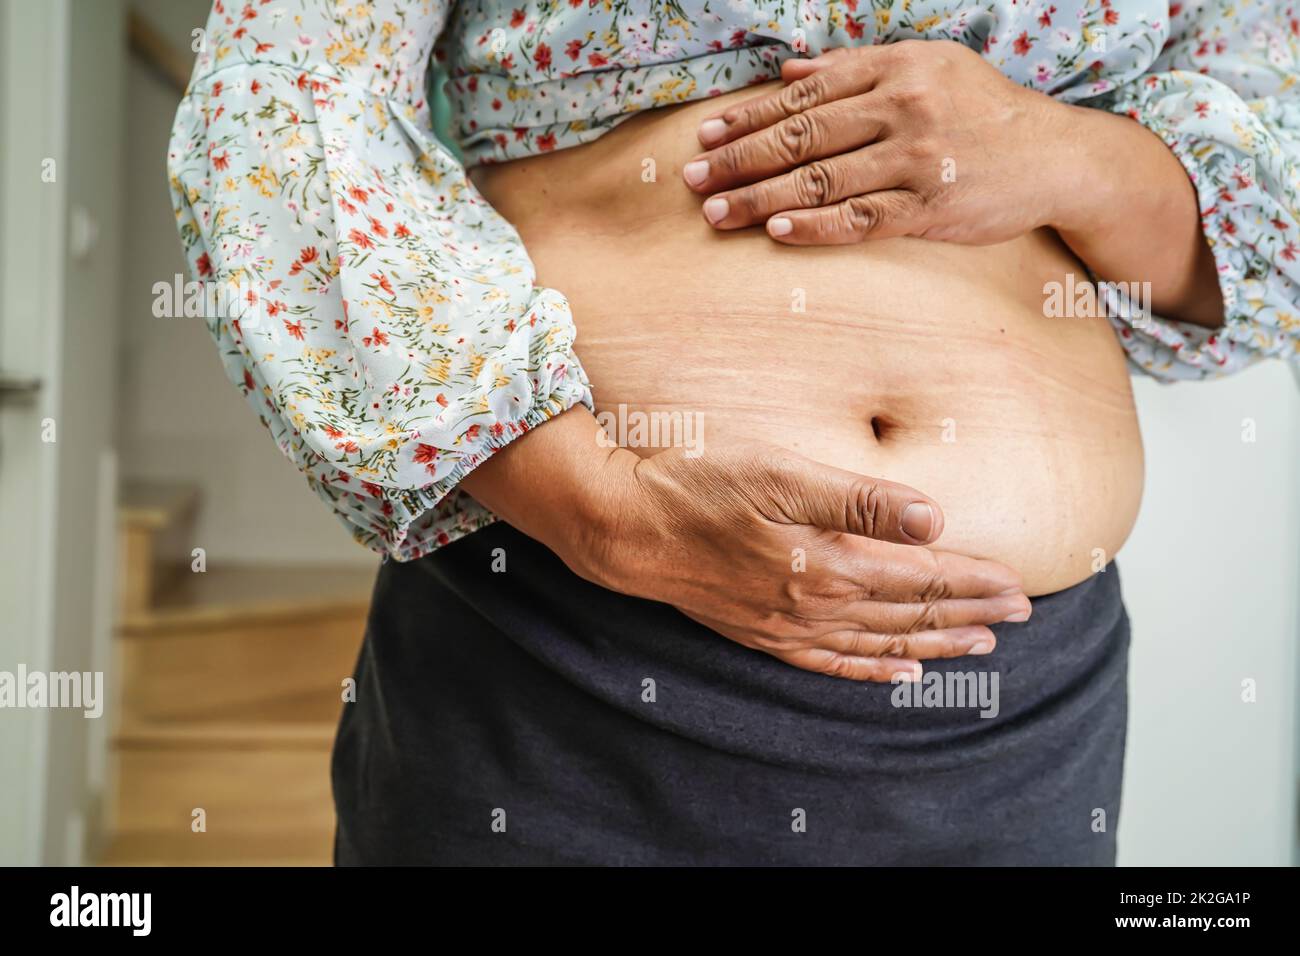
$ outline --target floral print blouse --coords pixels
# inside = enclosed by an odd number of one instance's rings
[[[511,159],[588,142],[638,111],[706,97],[777,77],[782,60],[838,47],[921,38],[962,41],[1015,81],[1053,96],[1130,115],[1159,135],[1182,162],[1198,191],[1204,228],[1217,262],[1227,316],[1217,332],[1157,319],[1136,326],[1112,319],[1134,364],[1163,379],[1197,378],[1234,372],[1263,355],[1294,357],[1300,349],[1300,0],[463,0],[215,0],[190,85],[176,116],[167,162],[177,221],[194,278],[232,303],[207,320],[230,378],[244,392],[277,442],[361,542],[399,559],[412,559],[494,520],[456,484],[496,449],[576,403],[592,404],[589,385],[574,351],[575,323],[562,292],[540,287],[519,236],[476,192],[461,163],[432,134],[427,79],[435,56],[448,71],[456,132],[469,164]]]

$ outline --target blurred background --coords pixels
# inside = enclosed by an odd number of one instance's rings
[[[101,718],[85,719],[81,710],[0,708],[0,864],[328,864],[334,828],[327,764],[342,688],[359,646],[376,557],[353,543],[277,450],[224,375],[202,319],[155,317],[155,284],[186,280],[163,167],[171,121],[189,74],[194,33],[206,21],[210,0],[0,0],[0,670],[103,672],[107,697]],[[1165,387],[1134,379],[1148,455],[1145,497],[1140,523],[1118,560],[1133,626],[1129,741],[1119,841],[1123,865],[1292,865],[1297,858],[1297,639],[1300,627],[1300,378],[1277,362],[1223,382]]]

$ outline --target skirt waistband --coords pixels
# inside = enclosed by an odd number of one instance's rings
[[[491,627],[572,687],[630,716],[708,748],[801,770],[842,775],[863,772],[958,769],[998,759],[1046,740],[1077,738],[1083,728],[1113,721],[1116,708],[1123,709],[1128,626],[1115,565],[1064,591],[1034,599],[1029,622],[993,626],[999,642],[992,655],[924,662],[926,675],[916,686],[857,683],[803,671],[724,638],[666,605],[617,594],[578,578],[548,549],[500,522],[410,564],[387,563],[380,573],[373,614],[383,619],[388,601],[421,608],[427,627],[421,641],[475,641],[452,622],[468,614],[477,626]],[[381,644],[373,650],[382,661],[384,635],[398,628],[372,627]]]

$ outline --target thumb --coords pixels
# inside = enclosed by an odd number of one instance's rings
[[[895,543],[912,545],[932,543],[943,531],[943,513],[936,502],[908,486],[865,476],[796,456],[786,455],[774,468],[786,517],[794,522]]]

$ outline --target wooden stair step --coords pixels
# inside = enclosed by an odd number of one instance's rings
[[[135,480],[127,480],[122,483],[118,495],[118,515],[121,523],[134,528],[157,531],[174,526],[193,516],[199,501],[198,487],[192,484]]]
[[[351,676],[363,636],[374,572],[370,569],[234,567],[189,576],[198,580],[159,606],[125,619],[119,627],[118,651],[123,721],[332,721],[337,718],[345,679]]]
[[[374,574],[373,568],[228,566],[176,576],[150,606],[125,617],[118,629],[119,719],[112,747],[117,783],[111,844],[102,862],[112,865],[329,865],[332,855],[334,816],[330,784],[330,755],[342,702],[343,680],[351,675],[363,635]],[[192,811],[201,807],[207,813],[207,832],[191,833]]]
[[[115,834],[99,863],[104,866],[183,866],[192,865],[215,866],[329,866],[332,862],[333,829],[263,832],[255,831],[192,833],[126,832]]]
[[[188,556],[191,550],[189,540],[199,500],[198,488],[192,484],[129,480],[119,487],[117,512],[119,528],[121,609],[124,614],[135,614],[147,609],[153,602],[157,593],[183,557]]]
[[[222,627],[234,622],[279,622],[301,616],[323,617],[366,610],[377,570],[372,567],[231,565],[194,573],[187,567],[156,594],[154,603],[146,610],[124,616],[118,631],[130,635],[189,628]]]
[[[124,722],[115,733],[114,744],[118,750],[180,751],[297,750],[327,752],[331,749],[336,728],[336,721],[305,721],[294,723],[203,721],[164,724],[146,721]]]
[[[335,723],[268,724],[220,722],[173,724],[134,722],[121,725],[113,744],[117,778],[113,835],[100,864],[121,866],[216,865],[321,866],[332,862],[334,815],[330,786],[330,759]],[[196,833],[191,829],[196,807],[204,809],[206,830]]]
[[[296,565],[275,565],[237,564],[210,568],[204,572],[188,572],[165,592],[158,595],[156,610],[160,613],[209,608],[245,608],[315,605],[321,602],[352,605],[368,602],[378,566]]]
[[[332,832],[334,819],[330,782],[330,749],[284,747],[204,749],[198,746],[172,749],[121,747],[114,752],[119,772],[114,833],[190,835],[194,809],[201,808],[206,816],[207,836],[258,833]]]
[[[224,720],[241,723],[253,720],[333,720],[341,707],[345,680],[352,675],[364,628],[364,611],[287,629],[262,622],[164,638],[153,636],[120,639],[118,643],[122,722],[148,720],[174,722]]]

